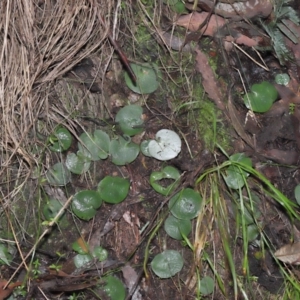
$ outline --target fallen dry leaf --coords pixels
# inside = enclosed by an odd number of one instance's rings
[[[281,164],[288,165],[294,165],[298,163],[299,157],[299,152],[296,150],[288,150],[272,149],[268,149],[270,150],[259,151],[259,154],[263,155],[263,156],[276,162]]]
[[[268,17],[271,13],[273,8],[273,3],[269,0],[250,0],[245,2],[243,1],[232,3],[222,3],[226,1],[218,2],[214,9],[215,13],[227,18],[231,18],[235,20],[238,20],[246,18],[247,19],[255,18],[259,17],[264,18]]]
[[[225,37],[225,41],[229,43],[234,41],[236,44],[245,45],[249,47],[262,46],[266,46],[270,43],[269,39],[265,38],[258,30],[256,30],[254,26],[250,27],[250,25],[244,24],[240,25],[241,29],[234,25],[237,28],[233,28],[233,23],[223,26],[228,22],[223,18],[216,15],[211,15],[207,24],[205,24],[206,20],[210,13],[203,12],[199,13],[194,11],[192,14],[180,16],[176,24],[182,26],[193,32],[199,32],[206,36],[212,36]],[[204,23],[205,25],[199,31],[199,27]],[[249,36],[242,34],[243,31],[247,33]]]
[[[217,1],[216,5],[213,0],[197,0],[197,6],[200,11],[214,11],[214,13],[223,17],[232,19],[237,20],[256,18],[258,17],[265,18],[271,14],[273,6],[272,1],[268,0],[252,0],[244,1],[246,0],[237,1],[235,0]],[[186,3],[186,7],[191,10],[194,10],[194,3],[192,4]]]
[[[286,245],[277,250],[274,254],[274,256],[283,262],[295,265],[300,265],[300,242],[295,242],[297,243]]]
[[[14,287],[20,286],[23,283],[19,282],[9,284],[7,288],[5,289],[2,288],[5,287],[7,283],[7,281],[2,279],[0,281],[0,300],[4,300],[5,299],[9,296],[10,296],[13,291]]]
[[[192,13],[187,15],[183,15],[177,20],[176,25],[182,26],[186,28],[191,31],[197,31],[204,21],[205,22],[206,18],[208,17],[209,13],[205,12],[197,13],[199,12],[194,12]],[[218,28],[222,27],[225,23],[226,22],[224,18],[215,15],[211,15],[211,16],[207,24],[200,30],[204,35],[213,36],[216,32]]]
[[[133,288],[136,283],[136,282],[138,279],[138,275],[134,269],[128,264],[125,265],[125,266],[121,268],[122,274],[123,272],[123,277],[126,285],[129,291]],[[140,290],[140,287],[138,285],[137,288],[135,290],[134,294],[133,294],[131,299],[134,300],[141,300],[142,298],[142,296],[139,290]]]
[[[218,108],[223,111],[225,110],[225,106],[223,102],[223,100],[221,96],[221,90],[220,85],[217,81],[215,77],[212,69],[209,64],[208,59],[204,53],[199,50],[201,49],[197,49],[196,52],[196,69],[202,76],[202,84],[209,98],[213,100]]]

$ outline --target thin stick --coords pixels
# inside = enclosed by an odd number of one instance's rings
[[[119,56],[121,60],[128,72],[133,82],[136,83],[137,80],[135,75],[124,52],[122,50],[118,43],[112,36],[112,34],[110,30],[108,28],[108,32],[107,36],[110,42]],[[102,26],[106,29],[107,29],[106,25],[100,13],[99,9],[97,9],[97,15],[100,22]],[[90,1],[92,5],[93,7],[93,2],[92,0]]]
[[[230,42],[243,53],[255,63],[265,70],[268,71],[270,71],[269,68],[264,66],[258,62],[253,58],[246,52],[240,47],[235,43],[234,42]]]

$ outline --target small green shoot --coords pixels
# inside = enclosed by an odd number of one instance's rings
[[[62,265],[52,264],[48,267],[51,269],[57,272],[58,272],[62,269]]]
[[[295,103],[290,103],[289,106],[289,114],[292,115],[294,114],[296,105]]]
[[[33,266],[31,270],[31,272],[34,278],[37,278],[41,273],[40,269],[39,269],[41,265],[40,261],[38,260],[40,259],[36,259],[36,260],[32,262],[32,266]]]
[[[84,293],[72,293],[72,295],[71,295],[66,299],[71,300],[76,300],[85,299],[85,297]]]
[[[2,243],[0,243],[0,265],[5,265],[3,264],[9,265],[12,261],[12,256],[10,252],[10,250],[8,246]]]

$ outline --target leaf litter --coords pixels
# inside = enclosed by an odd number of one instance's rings
[[[49,3],[42,4],[35,15],[33,4],[25,6],[18,4],[13,12],[21,21],[16,27],[19,35],[27,40],[30,47],[23,47],[10,24],[10,17],[4,10],[2,15],[8,18],[8,26],[4,31],[3,55],[1,56],[2,74],[21,74],[20,78],[16,77],[6,77],[6,86],[1,85],[1,91],[8,103],[0,102],[4,125],[1,137],[1,144],[5,169],[14,159],[16,154],[25,162],[19,172],[24,173],[37,163],[35,156],[31,155],[32,147],[37,141],[32,139],[32,134],[27,136],[31,129],[35,132],[41,131],[46,137],[50,134],[55,124],[67,121],[67,127],[77,138],[83,123],[77,119],[68,118],[75,110],[70,112],[70,104],[55,102],[57,95],[53,90],[58,91],[58,87],[53,85],[57,80],[66,87],[63,95],[70,93],[73,102],[71,106],[83,109],[85,100],[90,108],[86,111],[95,119],[114,115],[113,106],[108,101],[103,101],[105,93],[117,92],[113,89],[114,82],[104,86],[105,77],[112,54],[112,50],[105,42],[107,33],[112,24],[110,18],[104,19],[107,27],[99,26],[98,14],[100,9],[95,1],[77,1],[71,6],[64,4],[51,7]],[[289,118],[293,120],[279,128],[274,126],[288,111],[290,103],[298,104],[297,87],[298,81],[295,70],[289,67],[293,85],[286,90],[278,88],[282,101],[277,112],[270,113],[268,117],[257,115],[257,127],[245,131],[244,122],[245,109],[230,96],[229,107],[229,117],[237,133],[244,141],[234,150],[243,150],[253,157],[256,165],[268,159],[288,164],[295,163],[299,148],[299,110],[297,106]],[[141,239],[133,234],[130,239],[128,233],[133,224],[121,218],[125,212],[130,212],[130,216],[136,216],[143,224],[149,217],[147,210],[135,205],[140,202],[135,195],[150,196],[142,191],[142,187],[149,187],[145,182],[147,168],[159,169],[159,164],[148,165],[150,161],[146,159],[143,177],[123,166],[120,171],[137,183],[137,193],[130,195],[128,203],[116,207],[104,206],[110,213],[83,227],[82,234],[92,245],[97,245],[107,236],[108,242],[117,257],[106,264],[95,264],[92,269],[110,267],[118,264],[124,259],[122,247],[134,249],[139,245]],[[227,18],[240,19],[245,15],[250,18],[255,15],[268,16],[270,12],[270,1],[256,1],[256,6],[250,7],[251,1],[246,1],[248,6],[237,14],[221,3],[216,6],[214,11],[221,15],[212,14],[208,20],[209,12],[197,12],[179,17],[176,24],[192,31],[197,30],[206,22],[201,30],[204,35],[221,39],[226,50],[235,49],[235,44],[251,47],[271,42],[255,31],[250,31],[250,27],[228,24]],[[205,92],[222,112],[227,110],[224,100],[226,93],[220,86],[220,81],[210,66],[208,56],[199,48],[195,48],[195,69],[201,76]],[[85,58],[94,54],[95,50],[100,47],[104,56],[93,60],[106,71],[95,72],[91,79],[96,78],[96,87],[87,82],[77,83],[78,91],[72,92],[70,81],[63,75],[72,73],[76,78],[76,72],[71,69]],[[43,281],[39,286],[47,291],[72,291],[81,290],[95,285],[97,281],[83,282],[88,280],[88,275],[81,280],[73,279],[72,274],[75,270],[70,267],[68,272],[61,271],[52,275],[54,279]],[[299,242],[279,248],[275,255],[282,261],[293,264],[299,264]],[[125,265],[121,270],[130,290],[133,286],[129,279],[139,280],[135,270],[130,266],[127,270]],[[292,194],[288,186],[299,178],[296,172],[288,183],[282,179],[275,179],[275,183],[281,185],[287,194]],[[272,169],[262,166],[261,171],[266,173],[268,178],[276,178],[277,173]],[[181,50],[184,45],[181,40],[175,40],[176,45],[167,37],[173,49]],[[11,62],[8,49],[15,54],[19,54],[19,46],[25,52],[16,56],[17,60],[9,64],[4,62]],[[298,45],[288,44],[296,58],[299,58]],[[70,277],[61,285],[57,285],[56,281],[62,274]],[[213,1],[198,1],[198,7],[208,4],[211,10]],[[41,129],[35,125],[41,117],[47,124]],[[41,21],[43,11],[52,11],[45,20]],[[70,30],[66,32],[60,24],[72,24]],[[112,7],[104,5],[107,15],[112,15]],[[70,184],[77,189],[83,182],[79,180]],[[139,160],[132,168],[137,171],[142,164]],[[35,31],[31,30],[34,23],[43,25]],[[72,260],[66,260],[62,269],[67,270],[68,263],[72,264]],[[292,137],[283,141],[286,132],[292,132]],[[55,189],[63,200],[69,198],[61,194],[61,189]],[[121,236],[129,237],[125,247]],[[15,190],[8,190],[8,196],[14,195]],[[111,170],[105,167],[100,176]],[[25,13],[31,17],[26,20],[21,15]],[[99,111],[104,112],[108,108],[109,113],[102,115]],[[54,34],[49,41],[48,37],[50,31]],[[157,195],[152,193],[150,198],[157,199]],[[36,48],[35,41],[41,41],[40,45]],[[136,253],[134,258],[138,260],[140,253]],[[92,90],[100,94],[92,96]],[[19,99],[24,99],[18,108]],[[251,32],[249,36],[243,34],[247,31]],[[83,27],[76,27],[76,24],[83,24]],[[248,59],[244,66],[250,66]],[[83,185],[93,185],[92,181]],[[16,172],[9,175],[15,178]],[[241,54],[240,58],[244,61],[245,57]],[[173,294],[167,296],[176,299]],[[87,79],[90,74],[84,74]],[[9,295],[3,293],[3,298]],[[81,99],[77,102],[78,94]],[[175,125],[170,121],[169,126]],[[273,136],[267,140],[266,136]],[[87,267],[84,271],[91,271]],[[275,225],[273,231],[277,230]]]

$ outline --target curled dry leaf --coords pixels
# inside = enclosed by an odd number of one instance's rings
[[[275,257],[285,263],[287,263],[295,265],[300,265],[300,242],[295,242],[297,243],[286,245],[277,250],[274,254]]]

